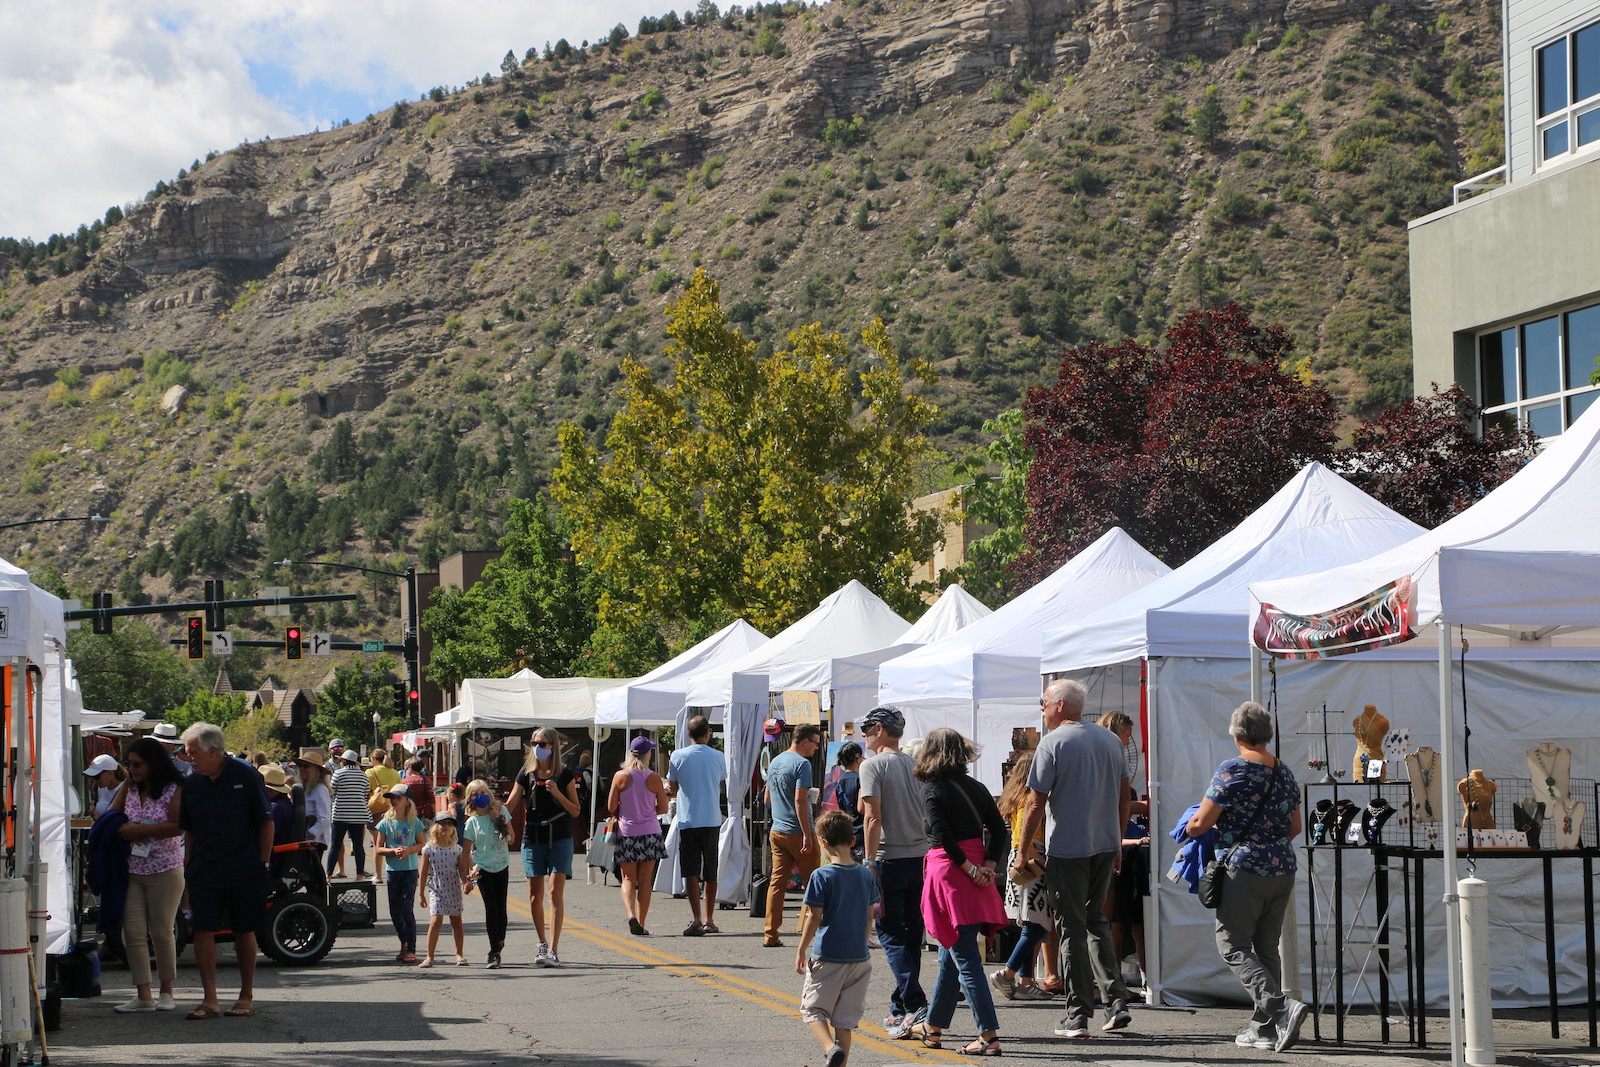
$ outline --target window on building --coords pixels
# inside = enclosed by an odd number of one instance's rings
[[[1596,23],[1537,48],[1536,54],[1538,151],[1541,163],[1558,161],[1600,142],[1600,23]]]
[[[1565,313],[1542,317],[1477,336],[1478,363],[1477,397],[1484,410],[1484,425],[1520,421],[1542,437],[1558,436],[1600,396],[1600,387],[1589,384],[1600,357],[1600,304]]]

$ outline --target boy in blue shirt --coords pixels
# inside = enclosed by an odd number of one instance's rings
[[[812,873],[805,892],[795,964],[797,973],[805,976],[801,1005],[802,1017],[827,1052],[826,1067],[842,1067],[847,1062],[853,1034],[863,1013],[871,969],[868,940],[872,906],[880,899],[875,877],[852,857],[854,830],[849,816],[840,811],[828,811],[816,820],[815,832],[829,863]],[[807,955],[815,937],[815,951]]]

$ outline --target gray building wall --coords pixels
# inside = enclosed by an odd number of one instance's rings
[[[1532,175],[1536,166],[1535,115],[1536,71],[1534,49],[1554,38],[1600,18],[1600,5],[1593,0],[1506,0],[1507,21],[1505,73],[1509,120],[1507,127],[1509,180],[1516,181]]]

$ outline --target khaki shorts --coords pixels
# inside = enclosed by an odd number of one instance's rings
[[[806,1022],[821,1021],[829,1024],[836,1030],[853,1030],[858,1027],[864,1010],[868,985],[872,969],[870,961],[847,963],[829,961],[812,958],[807,961],[801,1004],[802,1019]]]

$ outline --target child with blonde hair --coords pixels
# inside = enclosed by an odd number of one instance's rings
[[[436,946],[444,918],[449,916],[456,950],[455,956],[456,966],[467,966],[468,962],[464,954],[463,889],[469,878],[468,857],[457,840],[455,814],[448,808],[437,815],[429,835],[429,843],[423,848],[419,874],[419,903],[429,906],[430,919],[427,933],[426,956],[417,966],[424,968],[433,967]]]

